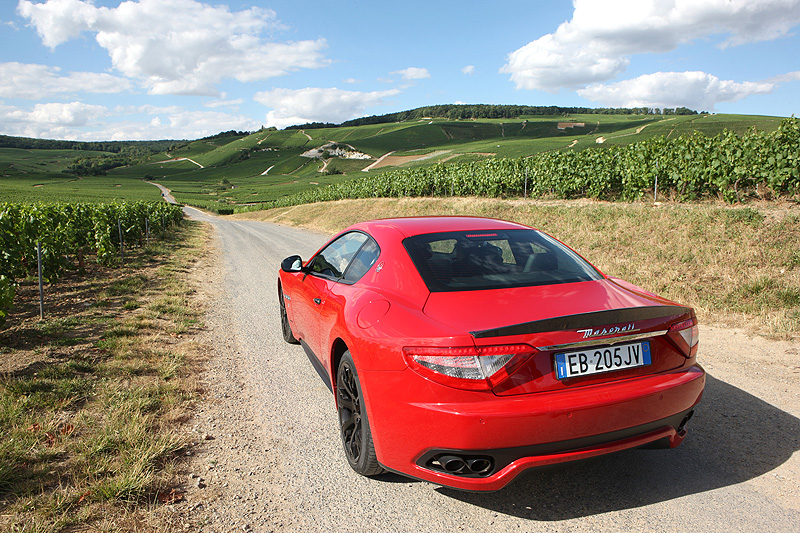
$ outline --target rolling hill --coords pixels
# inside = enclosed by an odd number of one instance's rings
[[[0,148],[0,190],[7,199],[55,199],[59,191],[70,190],[69,194],[80,194],[80,187],[92,188],[92,198],[159,197],[158,189],[140,181],[144,179],[157,181],[170,189],[179,201],[213,209],[226,206],[269,202],[298,192],[393,169],[425,166],[448,161],[473,161],[491,158],[522,158],[543,152],[559,150],[577,151],[631,143],[657,137],[673,137],[699,132],[712,136],[725,130],[743,133],[753,128],[770,131],[777,128],[782,118],[744,115],[661,115],[593,113],[589,114],[523,115],[516,118],[489,118],[458,120],[424,117],[402,122],[384,122],[284,130],[265,129],[255,132],[228,132],[195,141],[172,141],[168,150],[150,155],[134,164],[109,170],[106,175],[80,179],[73,174],[63,173],[77,157],[109,155],[105,152],[85,152],[76,150]]]

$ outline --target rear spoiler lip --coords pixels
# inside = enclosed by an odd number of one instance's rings
[[[509,326],[470,332],[474,339],[479,339],[541,333],[559,331],[580,330],[618,325],[637,321],[680,316],[693,313],[692,309],[684,306],[670,305],[662,306],[648,306],[606,310],[543,319]]]

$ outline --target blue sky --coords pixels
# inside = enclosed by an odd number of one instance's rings
[[[444,2],[433,0],[323,2],[311,0],[240,1],[228,0],[0,0],[0,133],[28,137],[88,140],[190,139],[233,129],[246,130],[316,121],[334,122],[437,104],[468,103],[611,107],[688,107],[700,111],[787,116],[800,113],[800,0],[516,0]]]

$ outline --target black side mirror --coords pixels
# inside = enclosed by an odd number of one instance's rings
[[[293,255],[283,260],[281,264],[281,271],[293,273],[302,271],[302,261],[301,257],[297,255]]]

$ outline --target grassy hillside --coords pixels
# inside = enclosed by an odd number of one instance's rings
[[[89,151],[66,149],[34,149],[0,148],[0,197],[1,201],[19,202],[42,201],[91,201],[108,202],[116,199],[139,200],[157,200],[161,197],[158,189],[139,180],[130,180],[125,177],[95,176],[80,177],[62,172],[78,158],[112,155],[108,152]]]
[[[12,178],[54,173],[58,174],[78,157],[85,157],[110,155],[109,152],[88,151],[65,149],[36,149],[0,148],[0,178]]]
[[[266,202],[309,189],[366,176],[364,170],[384,156],[391,155],[369,170],[369,174],[379,174],[393,169],[426,166],[445,161],[475,161],[491,158],[520,158],[555,150],[577,151],[631,143],[655,137],[674,137],[697,131],[713,136],[725,129],[739,133],[752,129],[775,130],[781,118],[740,115],[577,115],[539,115],[508,119],[455,120],[425,118],[415,121],[313,129],[263,130],[251,134],[231,132],[200,140],[174,144],[169,151],[153,155],[141,164],[111,170],[105,178],[75,180],[75,176],[62,173],[77,157],[103,154],[73,150],[26,150],[0,147],[0,192],[8,199],[31,201],[66,194],[67,198],[91,189],[91,198],[99,200],[121,198],[140,199],[159,194],[156,188],[146,193],[150,186],[139,182],[142,178],[155,180],[172,190],[179,201],[213,209],[226,206]],[[367,159],[343,158],[325,152],[316,157],[303,156],[310,150],[324,147],[330,143],[338,143],[349,151],[366,154]]]

